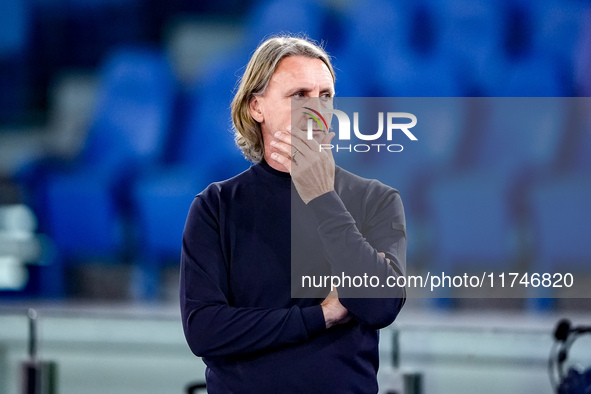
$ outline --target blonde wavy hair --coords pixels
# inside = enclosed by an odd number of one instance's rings
[[[246,158],[253,162],[260,162],[264,155],[264,148],[260,124],[251,116],[249,109],[250,100],[256,95],[264,94],[275,71],[280,61],[286,57],[299,55],[322,60],[327,66],[330,71],[334,81],[336,80],[334,70],[329,56],[322,46],[304,36],[281,35],[272,37],[261,43],[254,53],[246,67],[231,105],[234,137],[236,143]]]

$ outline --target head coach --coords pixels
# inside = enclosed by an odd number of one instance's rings
[[[306,38],[279,36],[264,41],[253,54],[241,79],[231,107],[236,142],[246,158],[254,163],[248,170],[230,179],[212,184],[195,197],[189,211],[182,240],[180,299],[184,332],[191,350],[207,364],[206,378],[208,393],[377,393],[377,382],[379,329],[392,323],[405,303],[405,289],[397,288],[384,290],[376,297],[358,297],[358,289],[340,287],[329,294],[330,285],[319,298],[292,298],[292,260],[326,273],[383,277],[404,275],[406,250],[405,218],[401,198],[396,190],[377,181],[364,179],[336,166],[330,151],[319,149],[319,143],[330,143],[335,134],[315,128],[313,140],[299,127],[291,127],[292,101],[330,100],[335,94],[335,72],[325,50]],[[292,239],[292,231],[302,235]]]

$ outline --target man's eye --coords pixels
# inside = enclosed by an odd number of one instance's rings
[[[292,97],[298,98],[302,98],[304,97],[304,93],[302,92],[297,92],[293,94]]]

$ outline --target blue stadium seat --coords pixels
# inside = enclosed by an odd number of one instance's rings
[[[556,62],[564,73],[563,83],[571,96],[573,89],[573,77],[574,61],[580,48],[578,47],[583,29],[585,15],[591,8],[590,2],[582,1],[570,1],[548,0],[546,1],[528,1],[529,7],[533,20],[533,46],[537,52],[544,53],[551,59]]]
[[[23,49],[27,47],[30,33],[29,28],[29,13],[30,11],[26,2],[15,0],[4,0],[0,6],[0,22],[3,27],[0,33],[0,58],[4,59],[15,54],[21,54]]]
[[[381,88],[381,70],[388,68],[393,57],[402,52],[407,51],[410,44],[410,6],[402,2],[392,2],[381,0],[372,0],[363,2],[352,2],[344,11],[344,22],[345,28],[342,46],[334,54],[337,71],[337,84],[336,88],[338,95],[348,97],[373,97],[385,94]]]
[[[333,66],[335,70],[336,80],[335,90],[338,97],[370,97],[377,95],[372,93],[377,90],[375,88],[377,85],[375,73],[369,72],[370,68],[361,60],[359,51],[351,47],[346,46],[329,55],[334,56],[333,61]]]
[[[97,104],[85,149],[81,157],[84,166],[97,168],[104,172],[110,172],[114,170],[126,172],[135,170],[158,159],[162,153],[167,136],[167,128],[170,122],[172,106],[175,99],[175,81],[166,59],[160,51],[148,48],[130,48],[116,51],[110,57],[103,68],[97,100]]]
[[[581,276],[590,277],[589,262],[591,258],[591,244],[588,237],[591,232],[591,208],[588,201],[588,197],[591,190],[590,172],[582,173],[563,174],[536,184],[529,193],[529,198],[533,244],[531,273],[549,274],[556,280],[555,274],[571,274],[579,293],[570,292],[571,297],[585,298],[587,293],[581,292]],[[538,311],[543,311],[553,308],[556,304],[555,297],[561,292],[565,296],[564,289],[556,289],[549,287],[540,286],[529,289],[531,298],[528,307]]]
[[[479,131],[462,166],[466,169],[454,175],[437,179],[429,189],[429,214],[433,219],[433,248],[431,252],[431,267],[448,272],[457,271],[458,267],[475,270],[497,270],[515,266],[525,247],[520,241],[526,206],[525,192],[536,178],[554,170],[559,158],[566,115],[565,101],[554,98],[495,98],[491,99],[477,99],[477,103],[482,106],[480,111],[482,123],[469,126]]]
[[[465,86],[457,74],[453,64],[445,57],[439,53],[427,54],[418,54],[413,51],[400,53],[388,58],[380,68],[380,77],[379,88],[380,96],[391,97],[458,97],[467,95],[469,87]]]
[[[56,244],[61,255],[65,257],[82,257],[86,259],[97,258],[112,256],[123,249],[125,239],[123,231],[123,222],[113,197],[110,179],[106,177],[98,177],[93,173],[78,171],[77,173],[55,174],[48,178],[46,194],[49,209],[47,214],[50,225],[51,236]]]
[[[429,225],[429,218],[425,215],[427,203],[425,197],[427,188],[431,181],[448,173],[455,168],[465,135],[468,108],[466,99],[451,97],[446,98],[399,98],[395,101],[397,109],[414,114],[417,118],[417,125],[413,131],[419,141],[409,141],[403,144],[405,148],[401,156],[395,156],[389,166],[387,178],[391,179],[390,184],[401,192],[405,206],[405,211],[407,222],[408,246],[407,252],[409,261],[415,259],[415,263],[424,262],[428,257],[428,246],[431,237]]]
[[[488,89],[503,81],[503,68],[499,66],[503,59],[503,42],[507,21],[504,7],[502,3],[484,0],[468,0],[452,1],[434,0],[430,2],[433,8],[434,23],[438,28],[439,32],[442,56],[452,62],[470,90],[470,95],[482,96],[487,95]]]
[[[567,159],[560,171],[534,184],[527,196],[534,246],[532,250],[532,272],[547,273],[571,273],[575,280],[581,279],[581,275],[590,275],[589,262],[591,258],[591,244],[588,239],[591,232],[591,206],[588,201],[591,190],[591,145],[590,118],[591,101],[585,97],[579,99],[569,99],[570,103],[579,108],[571,114],[581,115],[577,120],[569,123],[569,127],[565,132],[569,143]],[[531,305],[539,309],[549,309],[555,302],[550,298],[557,293],[551,288],[536,288],[532,292],[535,296],[544,297]]]
[[[559,97],[568,96],[571,91],[571,86],[566,86],[561,77],[561,74],[556,62],[546,55],[529,55],[522,58],[508,61],[505,65],[505,78],[504,82],[489,86],[487,91],[488,95],[495,97]]]
[[[577,84],[576,95],[579,96],[587,97],[591,96],[591,8],[585,12],[584,19],[584,25],[581,31],[581,35],[575,57],[575,80]]]
[[[475,144],[472,148],[469,160],[477,169],[498,172],[503,176],[515,176],[515,171],[526,172],[532,169],[538,171],[551,170],[555,164],[561,147],[561,141],[563,128],[567,120],[566,101],[559,98],[533,98],[485,98],[478,100],[482,104],[480,111],[483,123],[476,137]]]
[[[0,123],[9,122],[20,122],[24,120],[24,115],[27,109],[29,88],[28,82],[30,70],[28,59],[30,49],[31,23],[31,11],[28,2],[20,0],[5,0],[0,3],[0,50]]]
[[[292,33],[297,34],[302,33],[315,40],[319,41],[324,38],[323,31],[327,10],[323,3],[310,0],[302,0],[297,2],[286,0],[262,0],[257,3],[251,9],[246,19],[246,46],[249,48],[254,48],[264,39],[272,34],[287,33]]]
[[[346,42],[360,50],[358,54],[360,61],[373,62],[372,57],[377,57],[376,61],[380,61],[382,53],[410,45],[411,21],[411,14],[412,6],[405,2],[392,2],[384,0],[370,0],[363,2],[355,2],[345,9],[346,19],[348,25]]]
[[[146,299],[154,299],[159,295],[160,269],[168,262],[178,263],[183,225],[192,199],[210,183],[229,178],[247,169],[249,165],[234,142],[231,126],[230,105],[238,77],[242,73],[248,59],[248,52],[237,52],[213,60],[206,66],[202,76],[187,99],[185,112],[178,124],[180,132],[175,139],[169,142],[172,146],[172,153],[168,163],[140,177],[134,186],[133,205],[136,215],[134,219],[138,229],[139,243],[135,252],[141,277],[135,290],[137,296]]]
[[[137,227],[138,243],[135,255],[139,277],[132,290],[137,299],[156,299],[159,295],[161,279],[160,271],[162,266],[170,262],[178,264],[180,254],[183,229],[189,208],[195,196],[208,185],[205,174],[201,173],[197,168],[193,170],[182,166],[162,168],[151,172],[136,181],[133,188],[135,218]]]
[[[591,243],[588,238],[591,233],[591,205],[588,198],[591,193],[591,179],[590,172],[569,174],[537,184],[532,190],[530,198],[533,218],[535,242],[534,255],[536,272],[546,272],[550,273],[561,272],[571,272],[577,277],[577,273],[590,273],[589,262],[591,260]]]
[[[442,50],[440,35],[441,23],[437,23],[432,6],[428,0],[410,3],[373,0],[368,2],[356,3],[346,10],[348,31],[343,47],[336,54],[336,66],[342,69],[341,89],[347,92],[346,96],[419,97],[441,97],[465,95],[466,88],[460,75],[456,70],[454,59]]]
[[[513,219],[503,197],[507,196],[509,191],[509,183],[501,177],[480,179],[481,174],[454,177],[453,180],[438,180],[430,187],[429,200],[434,228],[434,237],[433,268],[440,268],[447,273],[463,263],[477,269],[480,267],[495,268],[505,267],[511,264],[516,252],[516,248],[513,227]]]
[[[418,2],[406,7],[406,12],[401,14],[405,20],[401,27],[405,29],[396,32],[402,36],[396,45],[391,45],[380,50],[384,55],[384,60],[377,65],[381,96],[412,97],[448,97],[465,96],[468,88],[458,72],[452,59],[442,49],[442,43],[440,39],[441,26],[437,24],[433,9],[428,2]]]
[[[144,14],[145,5],[139,0],[67,0],[62,3],[64,13],[66,17],[66,28],[67,33],[64,38],[67,49],[63,54],[67,59],[66,64],[82,67],[96,66],[114,45],[132,45],[141,41],[145,36],[147,15]]]
[[[69,261],[85,261],[89,258],[105,258],[121,261],[125,250],[129,247],[129,239],[123,230],[126,223],[126,217],[129,181],[159,159],[166,139],[175,92],[174,81],[164,56],[158,51],[146,48],[126,48],[115,51],[106,62],[101,72],[101,78],[95,113],[84,150],[74,163],[70,163],[70,170],[49,175],[46,181],[46,206],[50,235],[55,238],[60,254]]]
[[[581,121],[581,125],[579,128],[579,133],[577,137],[569,136],[570,145],[569,150],[570,154],[566,164],[569,169],[574,172],[587,173],[591,171],[591,110],[591,102],[589,98],[577,98],[576,100],[580,114],[578,117]]]
[[[248,60],[248,53],[240,52],[224,56],[210,62],[200,79],[187,99],[187,113],[183,122],[179,125],[180,131],[180,136],[175,142],[176,154],[171,162],[195,168],[206,175],[209,182],[217,181],[228,178],[248,168],[248,163],[244,158],[234,142],[230,109],[230,105],[239,79]]]

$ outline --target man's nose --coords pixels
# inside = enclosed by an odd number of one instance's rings
[[[319,111],[322,109],[327,107],[322,103],[320,98],[318,97],[307,97],[306,101],[304,106],[313,109],[317,111]]]

